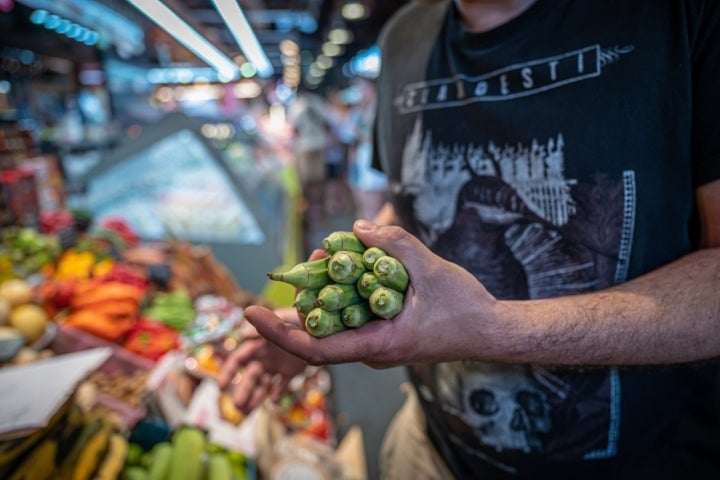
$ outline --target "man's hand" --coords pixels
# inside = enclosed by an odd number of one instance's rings
[[[223,364],[217,381],[222,389],[232,384],[234,404],[244,413],[248,414],[267,398],[277,402],[287,388],[289,381],[304,370],[307,365],[305,361],[286,352],[261,337],[247,338],[231,353]],[[300,328],[299,319],[294,309],[284,309],[272,314],[281,322],[293,323]]]
[[[281,319],[270,310],[260,307],[248,307],[245,311],[246,318],[253,324],[259,333],[273,343],[313,365],[333,364],[360,361],[376,368],[386,368],[404,364],[457,360],[471,357],[470,351],[481,329],[496,329],[490,318],[478,318],[478,312],[491,312],[497,302],[470,273],[455,264],[446,261],[431,252],[417,239],[401,228],[392,226],[378,226],[366,221],[356,221],[354,228],[355,235],[367,245],[377,246],[402,262],[408,271],[411,284],[405,296],[403,311],[391,320],[372,321],[362,327],[345,331],[323,338],[315,338],[308,334],[300,324]],[[484,341],[491,345],[490,339]]]

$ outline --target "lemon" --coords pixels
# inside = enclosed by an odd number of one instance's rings
[[[37,305],[33,304],[24,304],[14,308],[11,312],[9,324],[20,332],[28,344],[32,344],[42,336],[45,331],[48,317],[44,309]]]
[[[23,279],[9,279],[0,284],[0,298],[5,300],[13,307],[28,303],[32,300],[32,289]]]

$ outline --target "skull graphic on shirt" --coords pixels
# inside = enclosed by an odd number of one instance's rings
[[[492,447],[498,451],[537,451],[542,449],[541,434],[551,431],[550,407],[545,394],[525,367],[515,366],[500,366],[501,372],[496,372],[483,368],[464,368],[470,365],[475,365],[468,362],[438,364],[437,378],[439,396],[445,410],[456,416],[469,427],[477,438],[486,446]]]

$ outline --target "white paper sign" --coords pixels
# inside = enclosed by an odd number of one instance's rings
[[[56,412],[70,397],[81,382],[92,372],[102,365],[113,354],[109,347],[103,347],[61,355],[53,358],[25,365],[7,367],[0,369],[0,435],[25,432],[44,427]]]

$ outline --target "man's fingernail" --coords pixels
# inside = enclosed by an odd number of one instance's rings
[[[366,220],[360,219],[355,222],[355,226],[360,230],[369,230],[375,225],[371,222]]]

